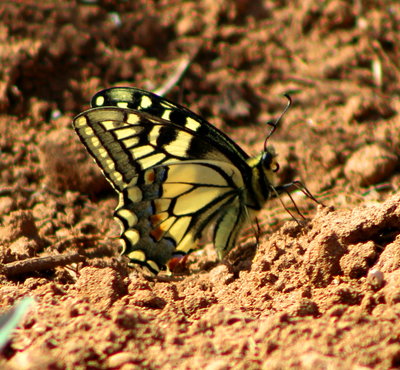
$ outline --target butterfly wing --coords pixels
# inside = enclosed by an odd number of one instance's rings
[[[217,148],[219,151],[229,157],[230,161],[236,164],[242,170],[248,169],[245,162],[249,157],[238,145],[227,136],[201,117],[188,109],[150,92],[136,88],[126,87],[115,87],[98,91],[91,100],[91,107],[117,106],[121,108],[127,108],[147,113],[151,116],[161,118],[174,124],[179,127],[183,127],[187,130],[191,131],[208,142],[210,146]],[[189,156],[198,157],[202,151],[202,147],[195,147],[196,142],[194,142],[191,149],[188,153]]]
[[[188,110],[150,93],[128,88],[115,88],[98,93],[92,100],[92,105],[99,106],[80,114],[74,120],[74,126],[81,140],[119,194],[120,200],[114,215],[122,227],[121,239],[125,242],[123,253],[129,256],[132,262],[144,265],[157,274],[173,256],[185,254],[196,247],[196,243],[211,222],[216,221],[214,232],[214,243],[221,258],[233,247],[242,225],[248,217],[246,203],[246,187],[252,183],[253,171],[246,162],[248,156],[231,140],[207,122]]]

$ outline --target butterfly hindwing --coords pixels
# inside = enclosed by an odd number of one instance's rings
[[[165,165],[144,171],[138,178],[136,185],[129,186],[123,190],[120,196],[120,203],[115,212],[115,217],[122,223],[122,238],[125,243],[124,253],[133,261],[145,264],[156,264],[160,270],[173,256],[186,254],[196,247],[196,243],[212,220],[222,216],[240,194],[225,171],[229,168],[221,169],[218,162],[205,162],[199,163],[183,162],[178,164]]]

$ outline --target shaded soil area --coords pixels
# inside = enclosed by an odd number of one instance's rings
[[[0,356],[0,367],[8,369],[143,368],[174,368],[219,370],[233,368],[281,369],[286,368],[323,369],[400,368],[400,3],[393,1],[221,1],[58,1],[22,1],[0,3],[0,314],[5,312],[25,296],[34,297],[35,303],[14,332]],[[286,104],[283,94],[290,92],[294,103],[269,142],[275,147],[280,165],[277,184],[300,179],[324,207],[295,191],[292,196],[307,221],[297,224],[277,200],[269,202],[259,216],[261,231],[257,242],[254,227],[244,231],[236,248],[220,262],[211,243],[191,254],[179,274],[150,277],[142,271],[128,268],[125,258],[119,256],[118,227],[111,216],[118,198],[78,139],[70,123],[75,115],[87,108],[92,95],[102,88],[123,85],[154,91],[172,81],[166,97],[197,112],[239,143],[252,156],[262,150],[268,130],[267,122],[280,116]],[[282,196],[282,201],[299,220],[289,196]],[[172,80],[183,63],[188,67],[179,80]]]

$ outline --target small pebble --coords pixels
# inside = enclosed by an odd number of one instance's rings
[[[377,269],[372,269],[368,272],[367,279],[368,283],[374,288],[376,289],[380,289],[384,284],[384,276],[383,272]]]
[[[370,145],[366,145],[361,148],[352,154],[345,165],[344,172],[347,179],[354,184],[362,186],[367,186],[376,184],[388,178],[393,172],[398,161],[397,156],[392,152],[378,144],[372,144]]]
[[[128,363],[134,363],[137,358],[133,353],[127,352],[120,352],[110,356],[107,360],[107,364],[109,368],[118,368]]]

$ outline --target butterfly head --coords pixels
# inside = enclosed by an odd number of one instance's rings
[[[276,155],[275,151],[273,147],[269,147],[261,153],[260,162],[260,164],[264,171],[272,172],[276,173],[279,169],[279,164],[276,159]]]
[[[279,169],[279,164],[277,160],[277,156],[275,151],[273,147],[270,146],[263,151],[262,151],[258,157],[258,162],[256,166],[260,172],[264,174],[270,184],[274,183],[275,174]]]
[[[261,176],[266,179],[268,184],[272,185],[275,181],[274,180],[275,174],[279,169],[279,165],[277,161],[277,156],[275,151],[273,147],[269,146],[258,155],[249,159],[247,162],[249,166],[253,169],[253,178],[258,180]]]

